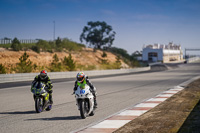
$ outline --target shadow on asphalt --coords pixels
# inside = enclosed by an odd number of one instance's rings
[[[0,112],[0,114],[33,114],[37,112],[34,111],[17,111],[13,112]]]
[[[50,121],[63,120],[77,120],[82,118],[79,116],[69,116],[67,117],[58,117],[46,118],[42,118],[32,119],[28,119],[25,121],[39,120]]]
[[[189,116],[187,118],[184,123],[179,130],[178,133],[200,133],[200,100],[198,103],[191,112]]]

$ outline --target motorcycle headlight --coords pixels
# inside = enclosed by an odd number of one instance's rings
[[[40,94],[46,93],[45,89],[42,89],[40,93],[42,93]]]

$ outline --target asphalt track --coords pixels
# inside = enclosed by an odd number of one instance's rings
[[[21,82],[23,86],[19,85],[15,88],[12,82],[7,85],[12,86],[3,88],[6,84],[0,84],[0,133],[24,133],[37,132],[41,133],[46,132],[51,133],[55,132],[64,133],[70,132],[84,127],[90,124],[100,121],[105,118],[130,106],[132,106],[145,100],[153,97],[158,94],[184,82],[200,74],[200,64],[183,64],[178,67],[170,70],[155,72],[124,74],[112,76],[100,77],[92,77],[90,78],[92,82],[96,87],[98,91],[98,97],[97,95],[98,104],[98,108],[95,115],[82,120],[75,104],[75,98],[72,94],[72,90],[74,83],[73,79],[67,80],[56,81],[53,83],[54,87],[54,91],[53,95],[54,101],[53,109],[48,112],[46,111],[39,114],[35,112],[34,106],[34,102],[30,91],[30,87],[29,83],[25,83]]]

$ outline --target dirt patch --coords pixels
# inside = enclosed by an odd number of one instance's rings
[[[199,133],[200,131],[200,100],[198,103],[187,118],[183,125],[181,127],[178,133]]]
[[[152,133],[174,133],[178,132],[182,133],[191,132],[200,132],[200,111],[198,111],[194,109],[199,109],[200,103],[199,104],[200,94],[200,79],[197,80],[189,84],[185,89],[180,92],[179,92],[149,111],[139,117],[138,117],[116,131],[113,133],[147,133],[145,132]],[[191,121],[193,121],[193,124],[191,124]],[[195,118],[195,123],[194,121]]]
[[[94,53],[92,48],[84,48],[82,51],[62,52],[48,53],[50,52],[40,52],[40,54],[37,53],[31,50],[27,51],[26,51],[29,56],[29,58],[32,62],[38,66],[49,66],[53,59],[53,55],[56,54],[57,54],[60,60],[60,61],[64,59],[65,55],[67,58],[70,52],[72,56],[72,57],[76,63],[82,65],[86,66],[86,67],[91,65],[96,67],[96,69],[100,69],[101,61],[103,52],[99,50],[98,50],[95,52]],[[8,50],[4,48],[0,48],[0,64],[2,64],[6,67],[10,69],[11,67],[15,67],[18,62],[19,64],[19,59],[24,53],[24,51],[18,51],[20,52],[12,51]],[[107,56],[105,59],[110,63],[114,63],[116,60],[116,56],[113,54],[109,52],[106,52]],[[124,68],[128,68],[128,65],[121,60],[122,66]]]

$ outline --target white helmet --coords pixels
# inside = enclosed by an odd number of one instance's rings
[[[85,77],[85,74],[83,72],[79,72],[76,77],[78,82],[80,83],[84,81]]]

